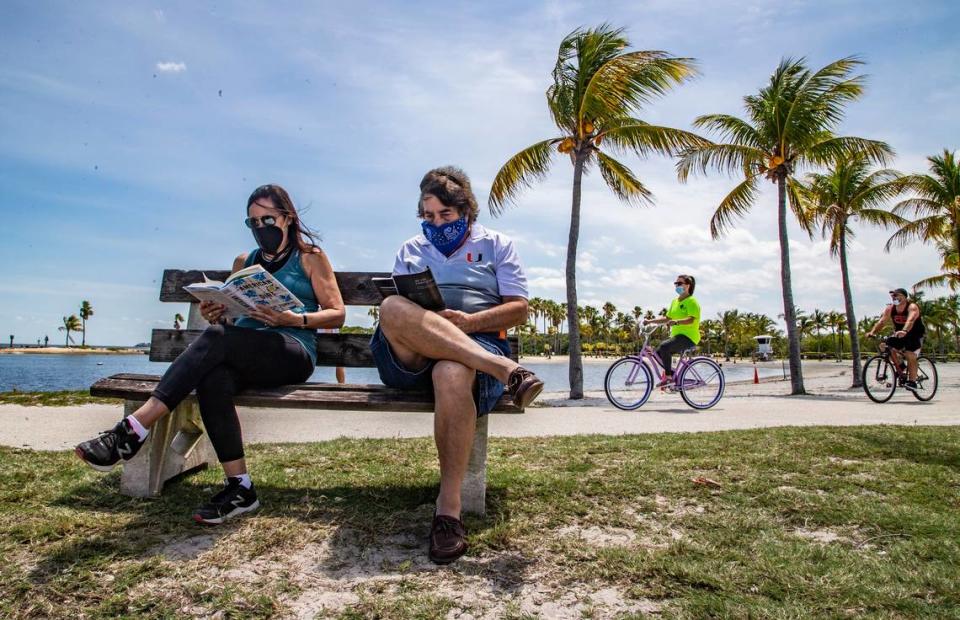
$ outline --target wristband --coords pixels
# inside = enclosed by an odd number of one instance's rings
[[[306,328],[307,326],[307,314],[305,313],[303,314],[302,315],[303,327]]]

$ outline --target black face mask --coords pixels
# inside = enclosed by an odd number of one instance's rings
[[[275,225],[252,228],[252,233],[258,245],[265,254],[275,255],[279,248],[283,240],[283,230]]]

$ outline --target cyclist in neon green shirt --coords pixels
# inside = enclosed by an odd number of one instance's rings
[[[666,315],[653,319],[645,320],[643,324],[668,324],[671,328],[671,337],[660,344],[656,351],[664,366],[666,376],[657,386],[662,387],[672,383],[672,356],[685,350],[696,346],[700,340],[700,331],[699,327],[701,312],[700,305],[693,296],[696,284],[695,277],[688,275],[679,275],[674,283],[678,297],[672,301]]]

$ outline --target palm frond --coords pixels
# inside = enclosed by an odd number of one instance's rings
[[[756,181],[758,176],[756,174],[748,177],[734,188],[721,202],[710,221],[711,236],[715,239],[721,237],[732,224],[735,219],[744,216],[750,209],[757,195]]]
[[[617,197],[629,204],[638,205],[653,205],[653,195],[633,174],[627,167],[618,161],[600,152],[597,152],[598,164],[602,178]]]
[[[801,155],[803,161],[818,165],[827,165],[840,160],[847,160],[861,157],[869,161],[884,164],[895,155],[893,149],[885,142],[856,137],[830,137],[808,147]]]
[[[765,165],[767,158],[766,152],[751,146],[728,143],[724,144],[708,144],[703,146],[686,149],[680,153],[676,166],[678,178],[681,182],[686,182],[691,172],[703,174],[710,168],[729,173],[741,172],[745,175],[756,174],[759,167]]]
[[[608,119],[621,117],[658,97],[663,96],[673,87],[687,81],[696,75],[695,60],[688,58],[670,57],[666,52],[653,50],[624,53],[610,58],[591,75],[581,98],[577,118],[579,122],[590,122],[601,125]]]
[[[489,194],[488,206],[492,214],[496,215],[502,212],[507,203],[515,199],[523,189],[531,186],[533,182],[544,178],[549,170],[552,147],[562,139],[556,138],[536,143],[517,153],[506,162],[497,173]]]
[[[702,127],[717,133],[721,141],[725,141],[740,145],[752,147],[759,150],[767,151],[770,147],[758,130],[743,119],[727,114],[712,114],[697,117],[692,124],[697,127]]]
[[[940,222],[935,216],[931,216],[906,223],[889,239],[885,245],[885,250],[889,252],[892,247],[903,247],[912,240],[928,241],[936,237],[937,224]]]
[[[652,153],[674,155],[686,149],[707,147],[711,143],[705,139],[691,132],[673,128],[651,125],[635,119],[629,119],[633,123],[618,123],[615,127],[602,132],[598,136],[615,150],[623,152],[630,151],[642,156]]]
[[[898,202],[893,208],[893,211],[899,214],[911,212],[917,216],[928,216],[938,214],[940,210],[940,205],[936,202],[926,198],[915,197]],[[909,189],[909,180],[907,186]]]
[[[786,192],[789,206],[794,214],[801,228],[812,238],[815,232],[816,224],[818,220],[818,210],[810,195],[810,188],[804,185],[792,177],[787,177]]]
[[[960,273],[945,273],[925,278],[913,284],[913,288],[917,289],[930,288],[934,288],[946,286],[952,291],[960,290]]]

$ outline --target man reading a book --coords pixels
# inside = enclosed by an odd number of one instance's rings
[[[467,551],[466,534],[461,518],[461,487],[468,465],[477,418],[492,410],[506,389],[521,409],[533,401],[543,388],[542,380],[510,359],[506,329],[527,322],[528,295],[527,280],[511,239],[477,223],[478,205],[465,172],[457,168],[445,167],[429,171],[421,181],[418,214],[422,221],[422,233],[406,241],[396,255],[393,275],[415,274],[430,269],[440,289],[446,309],[432,312],[400,295],[388,296],[380,307],[380,322],[370,344],[382,380],[387,386],[410,389],[431,389],[435,397],[435,438],[440,464],[440,490],[430,536],[430,560],[443,564],[456,560]]]

